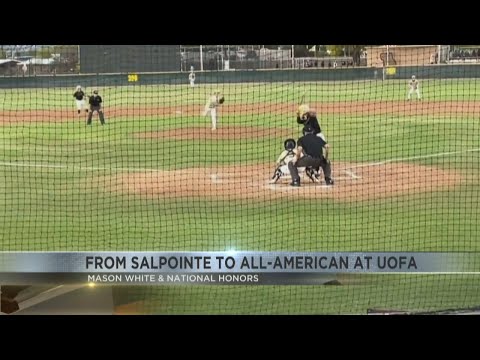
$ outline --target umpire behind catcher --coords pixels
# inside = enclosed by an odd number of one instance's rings
[[[322,167],[324,174],[326,185],[333,185],[334,183],[331,177],[331,169],[330,162],[327,160],[328,156],[328,145],[326,141],[316,135],[313,127],[309,125],[306,125],[303,130],[303,136],[297,140],[297,150],[294,158],[288,165],[292,179],[292,183],[289,185],[299,187],[300,185],[300,177],[298,171],[298,167],[310,167],[315,168]],[[323,151],[325,148],[325,156]]]
[[[87,124],[87,125],[91,125],[92,121],[93,113],[95,111],[97,111],[102,126],[105,124],[104,115],[102,110],[101,109],[102,98],[98,94],[98,90],[93,90],[93,95],[89,97],[90,111],[88,115]]]

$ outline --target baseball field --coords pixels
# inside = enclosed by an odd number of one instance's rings
[[[422,100],[406,101],[408,83],[404,80],[297,83],[252,83],[200,84],[192,89],[186,84],[97,87],[103,99],[107,126],[101,126],[97,119],[87,128],[84,115],[77,117],[71,88],[0,89],[0,201],[4,206],[0,221],[0,249],[4,251],[222,251],[226,250],[275,251],[397,251],[480,252],[480,209],[480,79],[421,80]],[[373,275],[367,283],[336,286],[188,286],[124,287],[120,290],[136,304],[131,312],[171,314],[310,314],[365,313],[368,308],[387,308],[417,311],[480,306],[480,292],[475,275]],[[333,187],[303,181],[301,189],[288,186],[289,178],[274,185],[268,184],[285,139],[299,137],[302,129],[296,122],[296,110],[304,93],[306,102],[317,110],[319,122],[331,147],[330,155],[335,183]],[[225,96],[225,104],[219,108],[219,130],[212,132],[209,118],[201,116],[202,107],[215,88]]]

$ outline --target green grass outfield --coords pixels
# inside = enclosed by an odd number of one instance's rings
[[[470,175],[470,182],[452,190],[353,203],[337,202],[333,200],[296,200],[292,198],[265,202],[171,199],[151,200],[107,192],[101,180],[103,176],[114,175],[122,169],[173,169],[221,164],[273,162],[282,148],[284,139],[276,129],[285,128],[298,135],[300,129],[292,116],[291,120],[269,114],[228,116],[220,119],[220,124],[270,127],[272,137],[259,139],[176,141],[165,139],[137,139],[132,133],[177,128],[191,124],[209,127],[209,118],[181,116],[181,120],[167,117],[108,118],[108,126],[100,127],[97,120],[88,129],[83,121],[71,119],[61,123],[11,123],[0,127],[0,198],[4,211],[0,217],[0,250],[86,251],[105,250],[176,250],[219,251],[223,250],[308,251],[480,251],[480,208],[480,122],[478,118],[459,114],[418,116],[350,116],[337,114],[327,119],[320,119],[322,127],[332,145],[331,161],[372,162],[400,159]],[[363,285],[336,287],[254,287],[176,287],[134,288],[131,292],[147,300],[146,311],[164,313],[363,313],[369,307],[389,307],[425,310],[480,305],[480,291],[471,277],[438,275],[420,277],[414,275],[383,280],[379,286]],[[405,99],[407,89],[404,81],[371,82],[359,82],[292,84],[236,84],[218,85],[236,104],[254,102],[296,102],[304,88],[314,101],[393,101]],[[202,102],[213,86],[192,89],[182,86],[135,86],[103,89],[107,105],[126,104],[164,106]],[[0,109],[36,110],[73,107],[72,89],[2,89],[0,93]],[[453,100],[477,100],[480,95],[480,80],[424,80],[422,90],[424,96],[438,101]]]
[[[136,85],[112,87],[98,87],[100,94],[105,100],[105,106],[126,106],[132,105],[165,106],[173,106],[199,104],[204,104],[207,96],[211,94],[214,89],[219,89],[226,96],[227,104],[256,103],[298,103],[305,91],[305,102],[335,102],[404,100],[408,92],[408,80],[367,80],[365,81],[342,82],[292,83],[255,83],[197,84],[197,88],[191,89],[186,83],[177,85]],[[47,88],[45,89],[0,89],[0,110],[16,110],[69,108],[74,107],[73,88]],[[480,79],[467,79],[463,80],[451,79],[419,79],[421,93],[425,100],[439,101],[478,100],[480,96]],[[92,88],[85,88],[86,93],[91,94]]]

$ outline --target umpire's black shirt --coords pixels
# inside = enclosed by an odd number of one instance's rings
[[[321,133],[321,129],[317,118],[316,116],[309,116],[311,115],[307,116],[306,120],[302,120],[299,115],[298,117],[297,115],[297,123],[310,126],[314,129],[315,133],[316,134]]]
[[[89,103],[91,106],[98,107],[102,103],[102,99],[101,96],[97,95],[94,95],[89,98]]]
[[[307,155],[314,158],[323,158],[323,147],[327,144],[324,140],[314,134],[308,134],[300,138],[299,137],[297,144],[303,148],[303,152]]]

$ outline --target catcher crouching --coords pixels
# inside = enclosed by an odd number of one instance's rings
[[[290,177],[291,175],[288,165],[291,161],[295,159],[297,152],[296,145],[297,147],[296,141],[292,138],[284,140],[284,149],[278,158],[275,164],[275,170],[273,175],[270,181],[270,184],[275,184],[282,178],[286,177]],[[317,172],[311,167],[307,167],[305,168],[298,168],[299,172],[305,172],[305,174],[312,182],[317,183],[319,182],[319,176]],[[303,157],[303,153],[299,156]]]

